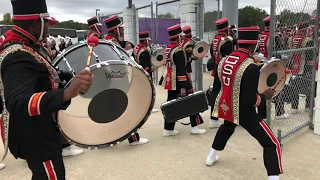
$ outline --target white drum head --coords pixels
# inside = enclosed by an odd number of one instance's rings
[[[69,107],[65,111],[60,111],[58,115],[59,125],[64,135],[72,142],[79,146],[97,148],[110,146],[126,139],[134,132],[144,124],[152,111],[154,103],[154,88],[150,79],[146,72],[137,67],[123,64],[113,64],[110,60],[99,68],[95,65],[91,67],[91,71],[95,76],[92,81],[92,85],[89,90],[85,95],[78,96],[73,99]]]
[[[286,76],[285,71],[286,69],[284,64],[279,60],[268,60],[270,61],[266,62],[261,69],[260,74],[258,87],[258,91],[261,95],[262,94],[268,89],[273,89],[276,91],[275,94],[276,95],[283,87],[286,81]]]
[[[166,59],[165,50],[163,49],[158,49],[154,51],[153,51],[151,55],[151,62],[154,67],[160,67],[164,65],[165,63],[166,65]]]

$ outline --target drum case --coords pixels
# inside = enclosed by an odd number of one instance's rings
[[[208,110],[208,104],[205,92],[199,91],[184,97],[180,97],[176,99],[166,102],[161,105],[161,109],[164,116],[165,121],[168,123],[173,123],[178,120],[203,112],[207,110]]]

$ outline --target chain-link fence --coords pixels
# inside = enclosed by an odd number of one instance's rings
[[[156,2],[155,19],[156,39],[157,44],[159,44],[164,47],[169,43],[169,38],[167,30],[169,27],[180,23],[180,0],[170,0],[172,1],[160,2]]]
[[[274,132],[278,133],[278,139],[282,140],[304,128],[310,126],[312,123],[313,105],[315,94],[315,74],[318,43],[316,40],[318,36],[318,23],[314,23],[317,21],[319,13],[317,9],[317,0],[298,0],[294,1],[288,0],[271,0],[271,18],[269,50],[271,56],[281,57],[281,59],[287,68],[291,70],[291,75],[280,94],[273,99],[271,110],[269,106],[268,120]]]
[[[204,0],[204,27],[203,40],[209,44],[209,47],[211,44],[213,39],[217,33],[216,28],[215,21],[221,17],[221,12],[219,7],[220,5],[220,0]],[[206,72],[207,70],[206,66],[207,62],[211,57],[210,53],[208,53],[203,59],[203,72]],[[212,83],[208,84],[204,84],[204,89],[205,88],[208,88]],[[204,80],[204,83],[206,82],[210,82],[213,80],[209,81]]]
[[[154,20],[153,3],[152,1],[150,4],[136,8],[137,12],[138,12],[139,26],[139,32],[143,32],[145,31],[149,32],[149,34],[152,40],[152,42],[154,42],[155,36],[155,30],[154,26],[155,26]]]

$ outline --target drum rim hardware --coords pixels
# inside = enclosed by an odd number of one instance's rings
[[[67,136],[66,135],[59,123],[59,118],[58,121],[58,126],[61,132],[61,133],[67,140],[70,144],[75,145],[79,147],[84,148],[91,150],[105,148],[114,146],[127,139],[134,133],[138,131],[146,122],[150,117],[151,115],[152,110],[154,107],[156,98],[156,94],[155,87],[150,76],[141,66],[130,61],[126,61],[122,60],[119,58],[120,59],[114,60],[102,61],[102,63],[96,63],[92,65],[90,65],[90,69],[94,68],[98,68],[98,64],[107,66],[114,64],[111,62],[118,62],[124,65],[136,68],[136,69],[145,74],[148,80],[145,82],[149,82],[151,89],[152,92],[149,106],[145,114],[143,112],[142,115],[143,119],[139,121],[135,121],[139,124],[131,130],[131,131],[123,133],[122,137],[115,140],[114,141],[101,144],[90,145],[84,144],[77,142],[76,143],[77,139],[73,140]],[[61,56],[57,57],[56,61],[54,63],[54,67],[59,67],[59,64],[65,62],[62,62],[65,55],[65,53],[70,53],[76,49],[77,49],[84,46],[82,42],[80,44],[66,50]],[[103,41],[99,43],[110,45],[110,43]],[[73,115],[65,112],[61,112],[68,116],[73,116]],[[124,54],[124,59],[129,58],[129,55],[127,58]],[[125,52],[119,49],[118,51],[122,51],[122,53],[126,53]],[[68,131],[65,132],[68,133]],[[120,57],[120,53],[119,56]]]
[[[108,143],[96,145],[87,145],[76,142],[70,139],[63,131],[59,124],[58,123],[59,130],[60,128],[61,133],[67,140],[71,145],[74,145],[83,148],[91,150],[104,149],[102,148],[112,147],[127,139],[133,134],[136,132],[144,125],[151,115],[152,110],[154,107],[155,102],[156,98],[156,93],[155,88],[151,79],[149,75],[143,69],[139,68],[136,68],[139,70],[143,72],[147,75],[148,78],[147,78],[150,83],[152,91],[153,92],[151,96],[151,102],[146,114],[140,123],[132,130],[128,133],[122,137],[114,141]]]

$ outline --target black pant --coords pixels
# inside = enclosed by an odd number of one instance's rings
[[[129,143],[132,143],[140,140],[140,138],[139,133],[133,133],[128,139]]]
[[[212,116],[213,112],[214,106],[211,107],[210,115],[210,119],[213,120],[218,120],[218,118]]]
[[[32,179],[30,180],[65,180],[65,169],[62,156],[61,157],[43,162],[35,161],[31,160],[27,160],[28,166],[29,168],[32,172]]]
[[[240,119],[240,125],[250,133],[260,144],[263,148],[263,152],[264,164],[267,170],[268,176],[282,174],[281,151],[280,143],[269,128],[264,121],[259,121],[255,119],[249,117],[245,119],[244,118]],[[216,150],[221,151],[224,149],[229,139],[234,132],[237,125],[233,123],[228,121],[224,121],[224,125],[223,123],[218,130],[212,145],[212,148]]]
[[[191,126],[194,127],[199,125],[203,123],[203,120],[201,116],[199,115],[201,114],[195,114],[197,115],[190,116],[190,118]],[[180,93],[180,91],[178,90],[168,90],[167,102],[168,101],[178,98],[177,97]],[[166,123],[165,121],[164,125],[164,129],[167,130],[174,130],[175,124],[176,123]]]
[[[63,135],[61,133],[61,143],[62,149],[63,149],[70,146],[71,145]]]

